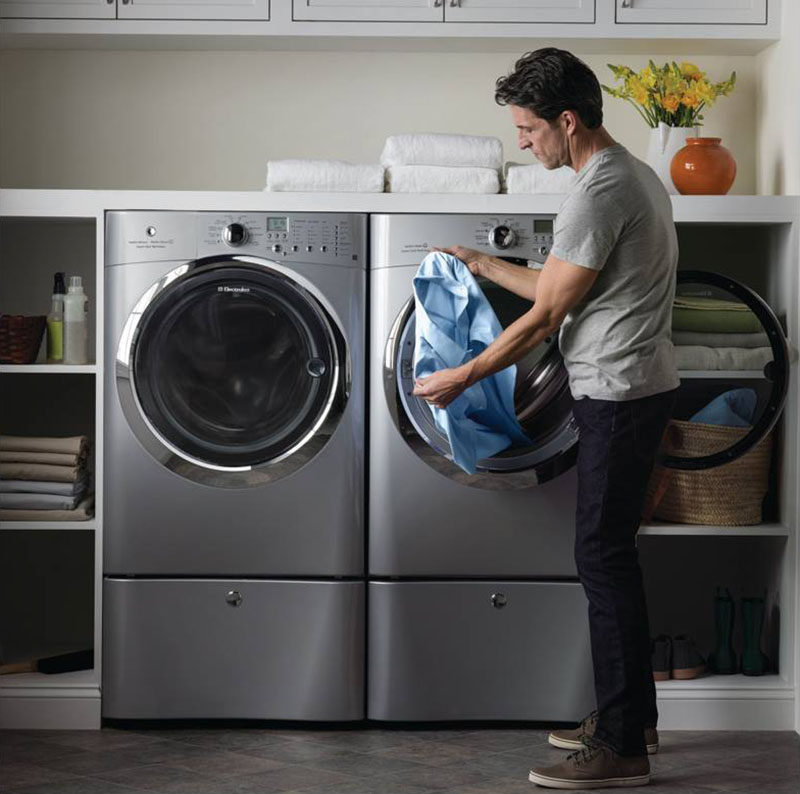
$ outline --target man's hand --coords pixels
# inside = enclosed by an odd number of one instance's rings
[[[460,367],[440,370],[427,377],[417,379],[413,394],[422,398],[436,407],[444,408],[461,394],[470,384],[468,380],[469,366],[465,365]]]
[[[477,277],[485,277],[485,265],[489,260],[489,256],[478,250],[456,245],[451,247],[431,247],[431,251],[438,251],[450,254],[456,257],[466,264],[471,273]]]

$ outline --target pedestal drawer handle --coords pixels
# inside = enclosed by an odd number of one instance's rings
[[[491,602],[493,606],[497,609],[501,609],[505,607],[507,603],[507,597],[502,593],[497,593],[492,594],[491,598]]]
[[[243,598],[240,592],[236,590],[232,590],[227,593],[226,597],[226,601],[230,606],[235,607],[239,607],[243,600]]]

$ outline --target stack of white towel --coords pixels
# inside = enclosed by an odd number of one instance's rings
[[[267,167],[266,190],[274,192],[349,192],[370,193],[383,192],[384,182],[384,167],[376,164],[356,164],[335,160],[318,160],[286,159],[269,161]]]
[[[380,158],[382,165],[386,167],[386,191],[398,193],[470,193],[485,194],[498,193],[500,189],[500,171],[503,161],[502,142],[495,137],[458,135],[438,133],[391,135],[386,141]]]
[[[539,162],[527,165],[511,162],[507,162],[504,167],[504,184],[505,192],[509,194],[540,194],[544,193],[557,194],[566,193],[571,187],[577,174],[573,169],[566,166],[555,169],[548,169]]]
[[[89,489],[90,479],[87,469],[89,442],[87,436],[65,437],[33,437],[1,436],[0,441],[0,520],[20,520],[59,521],[86,520],[92,516],[94,498]]]

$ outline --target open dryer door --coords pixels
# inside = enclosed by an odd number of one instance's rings
[[[327,442],[341,417],[349,389],[348,355],[342,334],[320,295],[304,279],[276,264],[247,256],[202,259],[179,267],[150,287],[129,315],[116,354],[116,381],[120,402],[129,425],[143,446],[161,463],[183,477],[214,486],[241,487],[256,486],[285,477],[312,459]]]
[[[523,447],[512,447],[493,457],[479,461],[476,475],[468,475],[452,462],[448,439],[437,429],[427,402],[413,395],[415,328],[414,298],[410,298],[397,318],[386,346],[384,365],[384,387],[394,421],[405,441],[420,458],[443,475],[469,486],[494,490],[519,489],[546,482],[570,468],[575,463],[578,438],[566,371],[555,336],[548,339],[517,364],[515,403],[518,418],[533,444]],[[750,387],[757,394],[755,415],[749,432],[725,448],[703,456],[675,455],[664,449],[658,462],[669,468],[690,469],[709,468],[727,463],[752,449],[776,424],[784,405],[788,380],[789,357],[782,325],[765,301],[747,286],[725,276],[708,272],[684,270],[678,272],[676,296],[729,302],[728,315],[709,318],[710,326],[721,322],[720,332],[698,330],[680,338],[707,344],[690,346],[707,348],[710,341],[716,345],[704,360],[702,350],[694,361],[687,360],[688,368],[680,368],[682,383],[675,411],[675,419],[687,419],[711,400],[731,388]],[[530,303],[489,282],[480,284],[504,328],[530,308]],[[692,323],[676,310],[675,317],[681,326]],[[729,344],[722,344],[726,338],[719,334],[729,334]],[[698,368],[707,359],[707,368]]]

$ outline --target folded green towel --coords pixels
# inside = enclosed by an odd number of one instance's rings
[[[687,331],[713,333],[756,333],[764,331],[757,317],[744,303],[703,297],[676,296],[673,304],[672,319],[672,330],[677,331]]]

